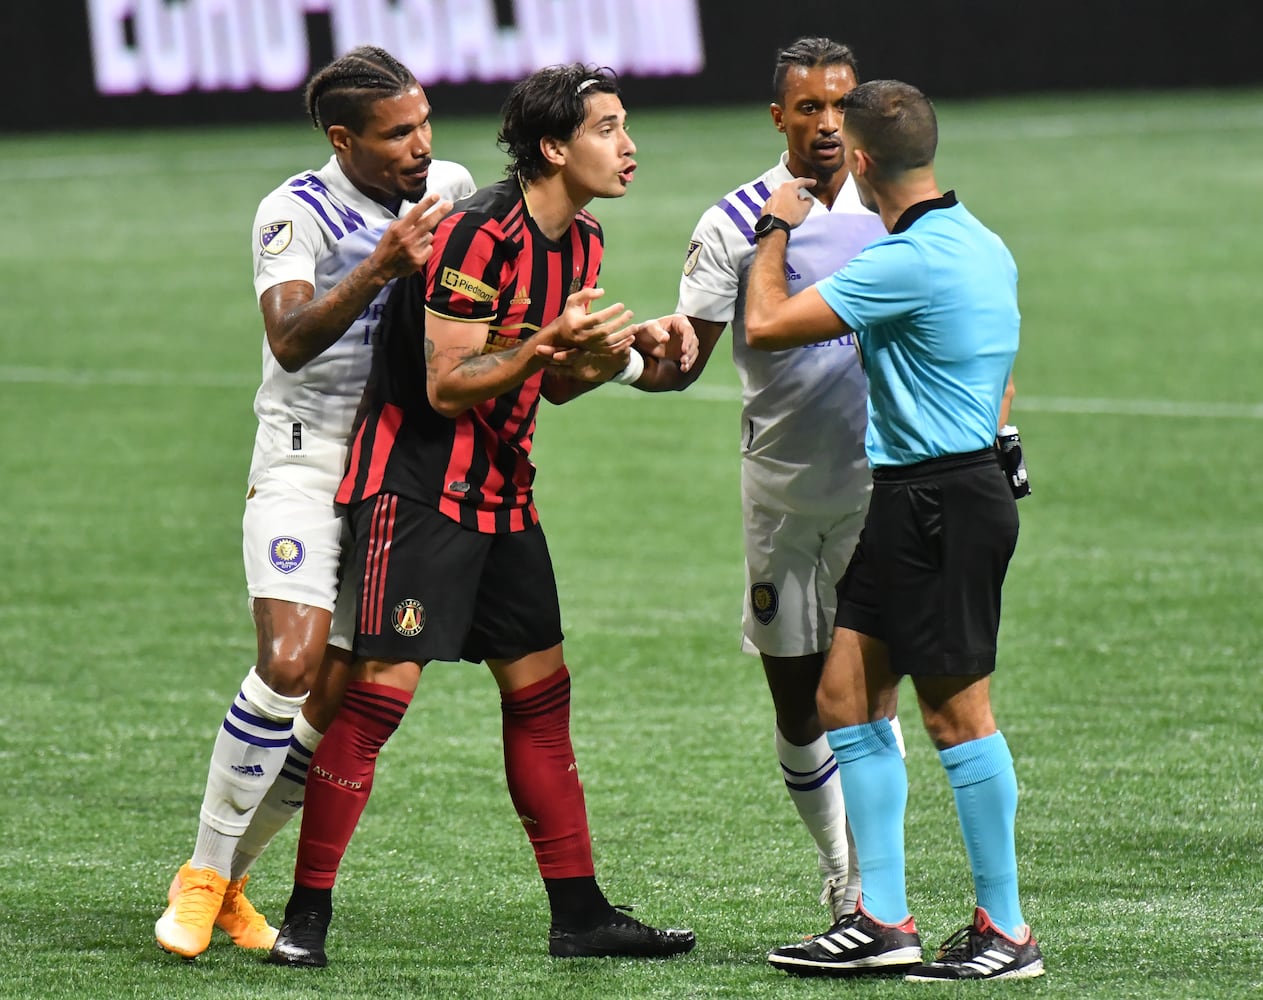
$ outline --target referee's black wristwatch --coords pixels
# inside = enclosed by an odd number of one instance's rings
[[[756,242],[776,229],[782,231],[786,234],[788,240],[792,230],[790,224],[784,220],[771,214],[764,214],[758,219],[753,228],[753,235]]]

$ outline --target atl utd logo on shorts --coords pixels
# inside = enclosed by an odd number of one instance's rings
[[[751,608],[754,616],[760,624],[767,625],[772,621],[778,611],[779,601],[776,589],[773,584],[765,582],[752,584],[750,595]]]
[[[305,547],[301,541],[291,536],[280,536],[272,540],[269,544],[269,557],[272,564],[277,570],[285,574],[291,573],[301,566],[305,557]]]
[[[392,625],[399,634],[408,637],[417,635],[424,628],[426,617],[424,607],[417,601],[413,599],[406,599],[394,607],[392,614]]]

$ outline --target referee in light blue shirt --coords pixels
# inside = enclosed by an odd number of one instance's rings
[[[873,493],[865,526],[838,591],[834,637],[817,696],[819,715],[837,759],[863,879],[861,905],[822,935],[771,951],[770,963],[791,973],[838,975],[905,971],[909,980],[1024,979],[1044,974],[1042,955],[1020,908],[1014,838],[1018,786],[1009,749],[992,716],[988,683],[995,666],[1001,587],[1018,535],[1018,513],[994,445],[1019,340],[1016,266],[1005,245],[934,179],[937,122],[931,104],[916,88],[894,81],[873,81],[855,88],[844,100],[845,161],[864,205],[879,214],[889,235],[872,243],[841,270],[791,298],[784,277],[785,247],[810,207],[799,195],[813,181],[798,179],[783,185],[769,199],[755,228],[758,245],[750,276],[745,319],[748,344],[755,349],[779,350],[855,332],[870,389],[866,451],[873,470]],[[899,680],[911,676],[925,722],[953,790],[978,898],[972,922],[948,939],[938,958],[926,962],[906,897],[903,830],[908,778],[891,730]]]

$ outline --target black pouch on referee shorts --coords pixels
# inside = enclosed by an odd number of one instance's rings
[[[1021,441],[1016,426],[1006,424],[999,432],[996,443],[999,460],[1015,500],[1031,494],[1031,488],[1022,450]]]

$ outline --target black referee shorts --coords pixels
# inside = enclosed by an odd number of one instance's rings
[[[1017,506],[992,448],[976,452],[933,459],[910,466],[875,468],[869,510],[855,552],[837,588],[838,608],[834,624],[886,641],[895,673],[914,675],[985,675],[994,671],[1001,604],[1001,587],[1018,538]]]
[[[557,645],[563,640],[556,583],[544,532],[537,524],[520,532],[483,533],[465,528],[429,505],[394,494],[382,494],[351,506],[349,517],[353,535],[352,578],[358,578],[355,655],[369,659],[401,661],[513,659]]]

